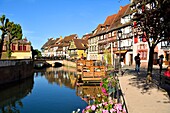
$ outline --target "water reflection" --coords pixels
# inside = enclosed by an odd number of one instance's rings
[[[86,85],[78,86],[76,90],[77,90],[76,94],[82,98],[82,100],[86,101],[88,104],[92,104],[94,99],[99,101],[100,102],[102,98],[101,97],[102,92],[101,91],[101,87],[98,85],[96,85],[92,84],[94,85],[89,84],[91,85]]]
[[[62,87],[63,85],[69,88],[74,89],[75,89],[76,81],[77,80],[76,75],[76,69],[74,68],[62,67],[58,68],[54,68],[50,67],[52,68],[47,68],[46,71],[45,75],[44,73],[46,79],[47,79],[49,83],[53,84],[55,83],[60,86]]]
[[[35,70],[35,72],[31,78],[25,80],[15,84],[13,84],[6,88],[2,89],[0,89],[0,113],[12,113],[16,112],[25,113],[70,113],[73,111],[77,110],[78,108],[83,109],[87,106],[86,102],[80,98],[81,96],[76,95],[77,90],[76,81],[76,69],[74,68],[63,67],[59,68],[54,68],[50,67],[52,68],[48,68],[40,70]]]
[[[24,106],[21,100],[21,99],[30,94],[33,88],[34,80],[34,78],[32,74],[31,77],[28,78],[23,80],[16,83],[14,83],[10,84],[2,89],[0,89],[0,108],[2,113],[13,113],[20,112],[20,108],[23,108]]]

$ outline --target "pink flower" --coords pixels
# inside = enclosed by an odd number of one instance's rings
[[[102,88],[102,92],[105,93],[106,93],[106,89],[104,88]]]
[[[109,111],[107,110],[102,110],[102,113],[109,113]]]
[[[122,104],[118,103],[120,104],[115,104],[114,108],[118,111],[121,110],[122,110]]]
[[[111,110],[110,108],[110,112],[112,113],[116,112],[116,110],[112,108]]]
[[[87,110],[91,108],[91,106],[87,106],[86,109]]]
[[[103,103],[104,107],[105,106],[109,104],[106,102]]]
[[[105,92],[104,95],[107,96],[108,96],[108,93]]]
[[[95,111],[96,107],[95,105],[92,105],[91,108],[92,111]]]
[[[101,88],[103,84],[103,83],[102,81],[100,84]]]
[[[109,100],[109,103],[113,105],[114,104],[113,100]]]
[[[85,113],[85,110],[83,108],[82,113]]]

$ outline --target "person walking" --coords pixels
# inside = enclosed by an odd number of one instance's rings
[[[159,72],[161,75],[162,70],[163,60],[164,56],[162,55],[160,55],[159,58],[158,63],[160,68]]]
[[[140,71],[140,62],[141,64],[140,59],[140,54],[138,53],[135,57],[135,61],[136,65],[135,69],[138,74]]]
[[[124,61],[123,57],[123,55],[120,59],[121,69],[124,65],[124,62],[123,59]]]

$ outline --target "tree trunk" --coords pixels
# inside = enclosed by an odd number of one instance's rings
[[[1,37],[0,50],[0,58],[1,60],[3,49],[4,41],[4,37],[5,37],[4,33],[2,33]]]
[[[152,81],[152,76],[153,62],[154,48],[155,47],[150,47],[149,52],[149,59],[148,64],[147,75],[147,79],[149,82]]]

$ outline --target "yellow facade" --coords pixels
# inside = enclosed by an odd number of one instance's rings
[[[32,58],[32,52],[30,51],[26,52],[12,52],[11,58],[9,59],[28,59]],[[7,54],[8,53],[4,52],[2,54],[2,59],[8,59]]]
[[[83,53],[83,57],[88,57],[87,56],[87,54],[83,51],[85,50],[77,50],[78,59],[79,58],[81,58],[82,56]]]

